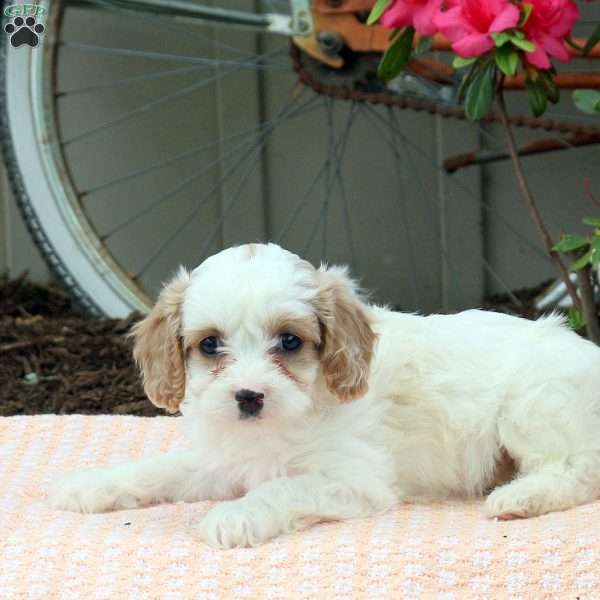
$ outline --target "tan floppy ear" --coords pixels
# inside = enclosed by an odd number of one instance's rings
[[[184,294],[190,279],[189,273],[182,267],[177,274],[162,290],[153,308],[148,316],[134,326],[130,334],[134,339],[133,355],[142,373],[145,391],[152,403],[171,412],[176,412],[184,396],[185,388],[185,363],[181,338],[181,313]]]
[[[328,389],[342,400],[347,401],[365,394],[368,389],[368,380],[370,364],[377,335],[372,330],[367,313],[367,308],[359,296],[354,282],[348,277],[347,269],[341,267],[321,268],[317,271],[318,291],[315,301],[316,310],[322,328],[321,353],[321,364]]]

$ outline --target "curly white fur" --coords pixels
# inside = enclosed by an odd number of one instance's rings
[[[234,247],[208,259],[191,274],[179,273],[175,286],[165,288],[155,310],[137,330],[136,351],[155,404],[180,409],[191,450],[65,476],[51,488],[50,502],[56,509],[95,512],[173,501],[223,500],[194,529],[211,546],[226,548],[256,544],[319,521],[366,517],[383,511],[405,499],[482,495],[496,484],[497,466],[505,455],[517,466],[513,479],[491,491],[485,505],[487,516],[504,518],[533,516],[595,500],[600,494],[600,349],[571,332],[557,315],[534,321],[474,310],[454,315],[419,316],[397,313],[363,302],[342,268],[317,270],[274,244]],[[264,406],[256,418],[243,420],[233,394],[241,388],[264,393]],[[276,337],[290,327],[307,334],[300,355],[278,353]],[[217,358],[201,355],[198,337],[217,331],[223,345]],[[181,361],[182,386],[168,382]]]

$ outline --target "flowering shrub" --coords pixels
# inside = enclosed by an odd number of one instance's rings
[[[379,21],[383,26],[392,30],[389,46],[380,63],[379,76],[387,80],[396,76],[406,67],[411,55],[415,32],[424,38],[439,33],[448,39],[456,56],[453,64],[456,69],[467,68],[460,91],[461,98],[465,98],[465,111],[470,119],[479,119],[489,111],[495,93],[498,77],[515,76],[520,69],[525,73],[527,91],[532,112],[537,116],[544,112],[548,101],[557,103],[559,93],[554,81],[554,70],[550,58],[563,62],[568,62],[571,56],[566,44],[571,44],[571,33],[579,15],[579,9],[573,0],[377,0],[369,17],[369,24]],[[582,51],[591,49],[599,40],[596,32]]]
[[[527,62],[541,69],[550,69],[552,65],[549,58],[551,56],[565,63],[569,60],[569,53],[566,47],[565,42],[578,18],[579,12],[577,7],[572,0],[528,0],[532,7],[530,15],[526,22],[522,25],[523,34],[536,46],[534,50],[525,54]]]
[[[417,33],[428,36],[433,35],[436,31],[436,27],[434,23],[434,18],[440,11],[442,4],[442,0],[406,0],[403,2],[392,2],[381,16],[381,23],[384,27],[392,29],[408,26],[413,27]]]
[[[575,258],[571,268],[577,271],[587,269],[588,271],[586,275],[591,281],[592,289],[597,282],[597,271],[600,267],[600,219],[596,218],[587,217],[583,219],[583,223],[594,228],[592,233],[588,236],[584,236],[573,234],[566,234],[562,235],[560,241],[553,247],[554,251],[564,254],[571,255]],[[588,320],[582,311],[572,307],[569,311],[568,316],[570,326],[576,331],[588,325]]]
[[[458,55],[466,58],[477,57],[490,50],[496,45],[492,34],[509,30],[517,26],[520,19],[520,9],[508,0],[491,0],[484,2],[476,0],[466,0],[437,13],[434,17],[435,30],[441,32],[452,44],[452,49]]]
[[[600,267],[600,219],[596,218],[587,217],[583,219],[583,223],[594,228],[593,233],[586,237],[573,234],[563,235],[560,241],[554,247],[554,251],[565,253],[580,250],[581,254],[572,266],[577,270],[584,267],[588,264],[596,268]]]

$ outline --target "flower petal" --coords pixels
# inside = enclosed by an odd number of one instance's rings
[[[564,4],[560,13],[560,20],[550,25],[547,30],[548,34],[554,37],[565,37],[570,33],[579,16],[579,7],[573,2],[568,0]]]
[[[513,4],[507,4],[503,10],[495,17],[489,28],[489,32],[500,32],[514,27],[518,24],[520,17],[520,10]]]
[[[536,43],[536,49],[532,52],[524,53],[527,62],[541,69],[547,69],[551,67],[551,64],[547,54],[546,53],[539,43],[533,42]]]
[[[438,31],[433,18],[440,12],[442,0],[430,0],[420,8],[416,9],[413,16],[414,27],[417,32],[423,35],[432,35]]]
[[[541,43],[545,51],[552,56],[563,62],[569,62],[571,56],[565,46],[563,41],[547,35],[543,34],[540,37]]]
[[[398,28],[406,26],[412,26],[412,22],[413,12],[410,6],[407,5],[404,0],[397,0],[387,8],[382,15],[380,21],[383,26],[387,28]]]
[[[435,27],[451,42],[458,40],[473,30],[464,18],[460,6],[456,6],[449,9],[444,12],[440,12],[435,15],[434,20]]]
[[[475,33],[471,33],[452,44],[452,48],[457,55],[467,58],[479,56],[489,50],[494,46],[494,42],[487,34]]]

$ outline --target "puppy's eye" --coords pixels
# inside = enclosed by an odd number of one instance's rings
[[[202,352],[207,355],[215,355],[218,353],[219,343],[219,339],[215,336],[210,336],[205,338],[201,341],[199,346]]]
[[[302,346],[303,342],[298,336],[289,333],[285,333],[280,336],[280,347],[283,351],[288,352],[293,352],[297,350]]]

